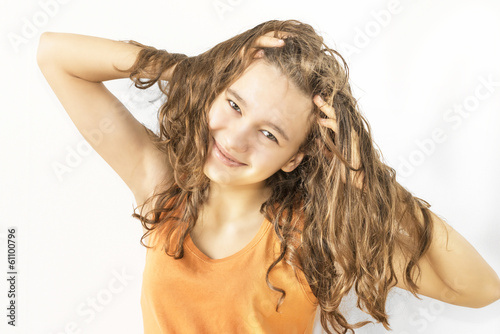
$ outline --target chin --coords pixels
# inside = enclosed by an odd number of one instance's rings
[[[231,178],[230,174],[226,171],[218,169],[213,163],[217,163],[211,160],[216,158],[212,156],[211,152],[209,150],[209,155],[207,160],[203,169],[203,172],[208,179],[212,182],[214,182],[220,184],[228,184],[231,182]]]

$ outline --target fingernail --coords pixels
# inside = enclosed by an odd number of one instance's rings
[[[286,42],[282,39],[279,39],[277,43],[281,45],[284,45],[285,43]]]

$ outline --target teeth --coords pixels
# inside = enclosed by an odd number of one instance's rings
[[[224,154],[222,150],[218,150],[222,153],[222,155],[228,159],[229,160],[237,163],[239,163],[231,159]]]
[[[224,155],[226,158],[234,162],[237,162],[228,157]]]
[[[233,162],[237,163],[239,163],[229,158],[223,154],[227,159]]]

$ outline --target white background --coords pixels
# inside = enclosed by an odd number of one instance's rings
[[[413,193],[429,202],[432,210],[443,217],[471,242],[496,271],[500,273],[499,187],[500,153],[500,66],[500,4],[495,1],[383,1],[379,0],[349,1],[178,0],[146,1],[49,0],[31,1],[2,0],[0,11],[1,84],[0,139],[0,254],[6,254],[6,234],[8,225],[18,227],[18,327],[6,326],[7,279],[0,279],[0,333],[142,333],[142,318],[139,300],[145,249],[138,243],[142,233],[139,221],[130,217],[135,202],[131,192],[97,153],[85,151],[85,143],[54,95],[37,67],[35,57],[39,36],[42,31],[72,32],[122,40],[131,39],[171,51],[195,55],[228,38],[266,20],[295,18],[307,22],[321,32],[330,46],[338,48],[348,60],[354,92],[372,128],[375,141],[388,164],[397,170],[399,181]],[[419,300],[398,289],[389,299],[388,308],[394,333],[500,333],[500,301],[481,309],[462,308],[425,298]],[[154,126],[154,104],[149,104],[124,80],[109,85],[142,122]],[[67,165],[74,153],[71,170],[58,177],[53,167],[58,164]],[[356,333],[385,333],[383,326],[370,324]],[[6,255],[1,255],[0,262],[6,276]],[[96,311],[91,308],[92,299],[97,300]],[[351,312],[351,319],[356,319],[359,313]]]

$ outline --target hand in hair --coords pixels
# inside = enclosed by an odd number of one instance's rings
[[[338,125],[335,113],[335,109],[327,103],[317,94],[313,99],[313,101],[318,107],[328,118],[319,118],[317,123],[323,126],[329,128],[337,135],[338,133]],[[359,141],[359,137],[355,130],[351,130],[351,165],[356,169],[362,167],[361,163]],[[361,171],[359,172],[352,173],[351,182],[358,188],[362,189],[363,179],[363,174]],[[341,178],[342,182],[346,182],[345,170],[342,167],[341,172]]]
[[[285,45],[284,39],[288,37],[287,33],[271,31],[257,38],[252,47],[253,48],[261,49],[264,48],[281,47]],[[262,49],[255,54],[255,58],[262,58],[264,54]],[[243,53],[243,48],[242,51]]]

